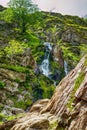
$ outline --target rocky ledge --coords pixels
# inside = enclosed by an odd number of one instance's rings
[[[6,122],[6,123],[0,126],[0,130],[8,129],[8,128],[12,130],[87,130],[87,55],[85,56],[84,56],[76,67],[76,68],[71,71],[59,84],[56,89],[51,99],[50,100],[46,99],[37,101],[31,108],[30,112],[28,113],[24,116],[16,120],[10,122]]]

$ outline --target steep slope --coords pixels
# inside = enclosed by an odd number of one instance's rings
[[[60,83],[57,87],[51,99],[52,100],[41,100],[35,103],[32,107],[29,113],[28,113],[23,117],[17,120],[13,128],[11,123],[11,130],[25,130],[29,129],[35,130],[33,129],[40,130],[62,130],[60,129],[67,130],[86,130],[87,128],[87,55],[85,56],[84,56],[74,70],[71,71]],[[4,129],[5,125],[3,126],[3,124],[0,128],[2,130],[2,127]]]
[[[29,23],[28,23],[26,32],[24,34],[20,34],[20,28],[18,28],[17,23],[13,21],[9,21],[9,19],[7,19],[9,15],[7,10],[1,6],[0,13],[0,100],[1,98],[0,105],[0,120],[1,122],[5,121],[10,120],[15,116],[15,118],[17,113],[23,112],[32,105],[32,103],[39,99],[48,98],[50,98],[55,88],[54,83],[58,84],[61,79],[72,69],[76,66],[80,59],[87,51],[87,22],[82,18],[80,18],[76,16],[64,16],[60,14],[55,13],[43,12],[35,12],[37,13],[31,15]],[[45,49],[44,42],[49,42],[52,47],[52,49],[49,58],[49,66],[51,69],[52,76],[51,80],[43,75],[39,68],[45,56]],[[54,112],[54,108],[51,108],[51,105],[49,105],[50,109]],[[7,117],[11,115],[13,116],[8,119],[9,118]]]
[[[12,57],[5,56],[5,58],[3,57],[1,58],[0,69],[0,106],[0,111],[1,113],[0,117],[0,121],[8,120],[9,116],[15,115],[13,117],[18,114],[21,113],[22,113],[30,107],[32,103],[41,98],[49,97],[52,95],[54,88],[53,82],[51,81],[46,77],[44,75],[35,73],[34,71],[37,67],[37,65],[33,57],[29,48],[25,49],[24,50],[22,53],[20,53],[12,55]],[[50,86],[50,90],[49,88]]]

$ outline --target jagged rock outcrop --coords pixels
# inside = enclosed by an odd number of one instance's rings
[[[80,62],[75,69],[70,72],[60,83],[57,87],[50,101],[46,100],[44,101],[38,102],[32,107],[30,112],[24,117],[23,117],[16,121],[16,124],[10,129],[13,130],[28,130],[26,129],[32,130],[36,129],[37,130],[58,130],[62,129],[67,130],[87,130],[87,54],[86,56],[82,58]],[[42,107],[43,105],[40,104],[41,103],[45,104],[47,106]],[[41,105],[41,109],[40,106],[40,105]],[[47,102],[47,105],[46,104]]]
[[[29,48],[27,48],[23,53],[19,54],[13,55],[12,62],[10,58],[6,57],[8,60],[8,62],[0,64],[0,100],[1,98],[0,103],[0,112],[5,115],[9,116],[11,115],[15,115],[21,113],[23,113],[26,108],[23,104],[25,104],[24,102],[28,103],[29,105],[29,102],[32,103],[32,96],[28,90],[27,91],[25,87],[24,86],[25,81],[26,83],[26,78],[29,72],[29,68],[26,68],[31,66],[33,70],[36,66],[36,63],[31,53]],[[23,89],[22,93],[21,90],[21,89]],[[30,99],[26,99],[26,97],[28,98]],[[29,106],[28,104],[27,107]],[[9,64],[10,62],[10,66]]]
[[[37,40],[39,43],[39,37],[41,41],[53,42],[54,55],[49,59],[54,61],[52,61],[52,70],[54,73],[54,68],[56,68],[54,77],[53,79],[57,79],[60,80],[61,70],[58,66],[58,64],[63,68],[64,62],[61,55],[61,50],[62,48],[63,56],[64,60],[67,62],[70,68],[68,69],[70,70],[75,67],[75,66],[79,60],[80,56],[85,53],[82,49],[87,47],[87,22],[80,18],[76,16],[62,16],[61,14],[42,12],[42,20],[37,18],[37,23],[33,26],[28,26],[27,30],[28,33],[22,36],[19,32],[17,28],[16,23],[7,23],[2,17],[0,21],[0,33],[1,31],[0,40],[0,47],[1,47],[0,51],[3,52],[5,47],[8,46],[9,41],[13,39],[19,40],[20,43],[24,42],[30,46],[26,49],[24,53],[16,55],[12,55],[12,60],[10,57],[6,57],[6,53],[1,59],[0,72],[0,82],[1,86],[0,91],[0,100],[1,98],[0,107],[0,113],[7,115],[17,114],[24,111],[21,108],[25,109],[32,104],[32,101],[42,98],[53,92],[53,89],[47,79],[45,84],[45,77],[39,76],[39,71],[35,74],[33,70],[34,68],[38,71],[37,62],[39,65],[44,55],[44,49],[41,45],[36,42]],[[32,108],[29,114],[26,115],[26,119],[23,125],[22,119],[18,120],[13,128],[14,129],[47,129],[58,129],[62,127],[69,129],[86,129],[86,117],[84,111],[86,111],[86,94],[87,96],[86,89],[86,85],[84,90],[83,86],[78,89],[82,81],[86,72],[83,66],[78,65],[78,68],[70,72],[70,74],[62,80],[55,92],[51,100],[46,104],[37,102]],[[56,67],[55,60],[56,58],[59,59],[60,64],[58,63]],[[58,46],[59,44],[61,48],[59,50]],[[83,64],[84,60],[79,64]],[[7,123],[5,128],[3,129],[7,129]],[[79,77],[81,81],[79,84]],[[17,110],[16,107],[21,109]],[[35,42],[35,45],[31,44]],[[80,121],[81,127],[79,124]],[[32,37],[33,35],[34,33],[34,37]],[[10,67],[8,66],[10,63]],[[32,68],[32,70],[28,68]],[[80,119],[81,113],[82,115]],[[31,48],[31,52],[30,49],[28,49]],[[56,54],[55,52],[56,49]],[[32,50],[32,55],[31,53]],[[77,124],[76,122],[77,119]],[[75,127],[76,124],[76,128]]]
[[[0,57],[0,61],[1,59],[2,63],[0,63],[0,105],[1,121],[8,120],[7,117],[11,116],[15,116],[18,114],[23,113],[28,109],[30,109],[31,104],[37,100],[38,99],[42,98],[44,95],[44,88],[42,83],[44,83],[44,86],[49,86],[54,83],[52,82],[47,78],[44,76],[40,74],[35,73],[35,69],[37,69],[37,64],[32,54],[30,49],[29,48],[25,48],[23,52],[16,54],[12,55],[6,55],[4,59],[4,57]],[[50,95],[50,91],[52,93],[54,86],[52,86],[52,90],[50,86],[50,90],[48,94]],[[46,88],[45,94],[47,90],[48,91]]]
[[[13,62],[17,64],[19,64],[25,67],[29,67],[29,66],[33,68],[37,67],[36,61],[34,59],[31,53],[31,52],[30,48],[26,48],[28,49],[25,49],[23,53],[19,54],[13,56]]]
[[[53,49],[53,54],[54,60],[58,63],[59,67],[63,68],[64,66],[64,62],[62,50],[57,44]]]

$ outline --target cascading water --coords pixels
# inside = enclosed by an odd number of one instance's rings
[[[64,70],[66,76],[68,73],[68,65],[66,61],[64,59]]]
[[[56,81],[60,80],[60,71],[57,70],[55,73],[52,73],[50,61],[51,51],[52,53],[52,47],[51,43],[47,42],[44,43],[45,49],[45,53],[44,58],[40,66],[39,67],[40,72],[47,77],[53,81],[55,86],[56,86],[57,82]],[[66,76],[68,73],[68,65],[66,61],[64,59],[64,70]],[[56,74],[56,72],[57,72],[57,73]],[[61,74],[62,74],[62,73],[61,72]]]
[[[42,73],[43,74],[48,77],[50,77],[51,74],[50,63],[49,59],[51,51],[52,51],[52,46],[49,42],[45,42],[44,44],[45,48],[45,55],[41,65],[40,66],[40,70]]]

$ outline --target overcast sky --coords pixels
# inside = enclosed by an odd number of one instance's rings
[[[52,10],[56,12],[58,12],[64,14],[69,14],[74,15],[85,16],[83,15],[87,14],[87,0],[34,0],[32,1],[36,2],[41,10],[49,11]],[[0,0],[0,4],[6,6],[6,5],[9,0]]]

